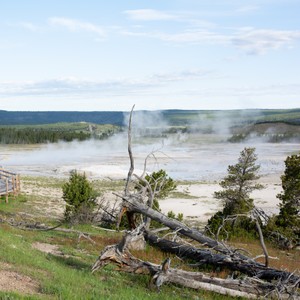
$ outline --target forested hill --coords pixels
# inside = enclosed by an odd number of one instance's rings
[[[153,126],[157,125],[158,115],[160,121],[164,121],[171,126],[186,126],[203,121],[211,123],[218,122],[225,120],[230,120],[231,125],[237,124],[271,122],[282,122],[296,125],[300,125],[300,109],[249,109],[247,110],[172,110],[150,111],[135,111],[136,115],[141,114],[139,119],[147,121],[146,119],[153,121]],[[68,111],[43,111],[39,112],[21,111],[8,111],[0,110],[0,125],[34,125],[39,124],[68,123],[85,122],[97,124],[110,124],[120,126],[124,125],[124,115],[129,112],[113,111],[96,111],[90,112]],[[156,116],[154,119],[150,116]]]
[[[0,125],[27,125],[44,124],[48,124],[64,122],[68,123],[81,122],[88,122],[98,124],[110,124],[115,125],[122,126],[123,124],[124,113],[117,111],[100,111],[90,112],[68,111],[46,111],[38,112],[12,111],[8,111],[0,110]]]

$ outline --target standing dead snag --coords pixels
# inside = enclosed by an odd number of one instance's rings
[[[130,113],[128,128],[128,153],[130,161],[130,166],[127,177],[124,192],[125,196],[129,194],[129,184],[131,180],[133,174],[134,168],[134,160],[132,152],[132,124],[132,116],[135,105],[134,104]],[[126,213],[127,218],[130,229],[135,229],[136,227],[134,219],[134,214],[128,210],[126,206],[122,205],[119,212],[117,220],[117,228],[118,230],[123,216]]]
[[[132,116],[135,105],[133,105],[130,115],[128,129],[128,152],[130,160],[130,166],[126,182],[125,189],[125,194],[126,196],[129,192],[129,183],[131,179],[134,169],[134,161],[133,157],[131,143],[132,145],[132,134],[131,136],[132,128]]]

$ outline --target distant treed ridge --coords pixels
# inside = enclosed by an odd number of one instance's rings
[[[0,125],[25,125],[46,124],[50,124],[62,122],[88,122],[98,124],[109,124],[121,126],[123,125],[124,113],[117,111],[86,112],[70,111],[44,111],[40,112],[12,111],[8,111],[0,110]]]
[[[31,125],[0,125],[0,144],[28,144],[51,143],[55,143],[61,141],[69,142],[74,140],[83,141],[91,138],[100,140],[105,139],[122,130],[122,127],[108,124],[104,125],[95,124],[83,122],[77,123],[57,123],[53,124]]]
[[[22,129],[8,128],[0,128],[0,144],[32,144],[45,143],[49,142],[52,143],[60,141],[66,141],[68,142],[73,140],[77,140],[82,141],[91,138],[91,133],[79,132],[55,131],[51,130],[41,129],[26,128]]]

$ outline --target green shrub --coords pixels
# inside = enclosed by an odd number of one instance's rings
[[[65,216],[65,220],[69,222],[77,222],[81,223],[90,222],[93,217],[93,210],[96,204],[96,199],[98,195],[93,189],[91,185],[84,174],[79,174],[76,170],[71,172],[69,179],[69,181],[64,184],[62,188],[63,192],[63,198],[66,203]]]

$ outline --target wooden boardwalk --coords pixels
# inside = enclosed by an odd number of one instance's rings
[[[8,171],[0,167],[0,196],[6,195],[6,203],[8,203],[8,198],[9,194],[17,195],[20,191],[20,179],[19,175]]]

